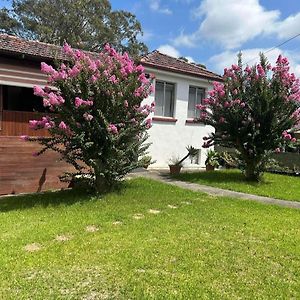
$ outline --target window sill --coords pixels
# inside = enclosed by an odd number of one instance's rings
[[[186,124],[203,124],[201,121],[193,119],[186,119]]]
[[[152,116],[152,121],[168,122],[172,123],[176,123],[177,121],[177,119],[172,117],[164,117],[154,116],[153,118]]]

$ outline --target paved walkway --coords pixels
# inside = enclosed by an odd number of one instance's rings
[[[293,201],[283,200],[261,196],[239,192],[232,191],[214,187],[198,184],[180,181],[170,178],[167,173],[164,173],[156,171],[141,171],[130,174],[130,177],[144,177],[149,178],[163,182],[169,184],[194,191],[204,192],[210,195],[217,196],[221,196],[237,198],[244,200],[247,200],[259,202],[267,204],[277,205],[291,208],[295,208],[300,209],[300,202]]]

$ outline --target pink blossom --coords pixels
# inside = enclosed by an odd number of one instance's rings
[[[231,105],[227,100],[224,104],[224,107],[227,108],[231,107]]]
[[[67,128],[67,126],[62,120],[59,125],[59,128],[63,130],[66,130]]]
[[[42,97],[44,97],[45,93],[43,89],[39,86],[35,86],[33,87],[34,91],[34,95]]]
[[[109,132],[113,134],[118,134],[118,130],[116,126],[115,125],[111,123],[110,125],[109,123],[108,130],[107,128],[108,132]]]
[[[87,121],[91,121],[93,118],[94,117],[90,114],[86,112],[83,114],[83,118]]]
[[[232,67],[233,70],[236,71],[240,70],[240,67],[237,65],[233,64]]]
[[[280,153],[281,151],[281,149],[280,148],[276,148],[275,151],[275,153]]]
[[[76,97],[75,100],[75,107],[77,108],[83,105],[87,106],[91,106],[93,105],[93,101],[89,100],[86,100],[86,101],[78,97]]]
[[[55,73],[56,73],[56,72],[53,67],[43,62],[41,64],[41,71],[44,73],[51,75]]]
[[[66,43],[63,45],[63,50],[65,54],[69,55],[73,55],[73,51],[70,45]]]
[[[113,83],[115,84],[118,83],[118,80],[115,75],[112,75],[108,80]]]
[[[143,72],[145,69],[142,65],[138,65],[136,68],[136,71],[139,72]]]
[[[20,139],[24,141],[28,141],[29,140],[29,136],[27,135],[24,135],[20,136]]]
[[[298,140],[296,138],[292,138],[291,141],[292,142],[294,143]]]
[[[246,66],[245,71],[246,73],[250,74],[252,71],[250,67],[248,66]]]
[[[146,77],[144,73],[143,73],[139,75],[138,79],[141,83],[146,84],[150,83],[149,82],[149,81]]]
[[[80,70],[76,64],[74,67],[73,65],[73,68],[68,71],[70,72],[68,72],[70,77],[76,77],[80,72]]]
[[[38,121],[36,120],[30,120],[29,123],[29,128],[32,129],[37,129],[38,123]]]
[[[153,119],[149,118],[148,119],[147,118],[145,122],[146,124],[146,128],[148,129],[152,127],[152,120]]]
[[[149,89],[149,93],[151,94],[155,92],[155,88],[154,85],[151,85]]]

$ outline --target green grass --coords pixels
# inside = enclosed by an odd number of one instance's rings
[[[296,210],[227,198],[220,198],[185,190],[146,179],[135,179],[125,183],[120,191],[106,195],[101,199],[69,191],[28,196],[11,197],[0,200],[0,299],[300,299],[300,211]],[[41,247],[39,251],[29,252],[24,249],[25,245],[36,243]],[[71,237],[69,241],[60,242],[55,239],[58,234]],[[88,225],[95,225],[100,229],[95,232],[85,232]],[[137,220],[131,217],[138,213],[143,214],[145,218]],[[159,210],[160,214],[149,214],[149,209]],[[123,223],[115,226],[113,221],[120,221]],[[178,206],[172,209],[167,205]]]
[[[266,173],[264,174],[262,182],[258,183],[245,181],[245,179],[240,170],[218,170],[213,172],[184,173],[174,176],[177,179],[190,182],[226,189],[241,192],[258,195],[293,201],[300,201],[300,178],[291,176]]]

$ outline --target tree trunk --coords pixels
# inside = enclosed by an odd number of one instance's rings
[[[111,188],[111,186],[108,181],[103,174],[99,174],[95,173],[95,188],[97,193],[104,193],[108,192]]]
[[[260,174],[257,169],[257,164],[252,160],[250,160],[246,162],[245,172],[245,176],[248,181],[254,181],[258,182],[260,178]]]

